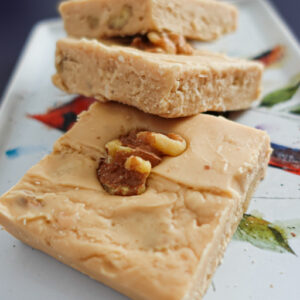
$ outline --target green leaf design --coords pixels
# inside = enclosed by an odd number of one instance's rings
[[[294,114],[300,114],[300,105],[295,107],[290,111],[290,112]]]
[[[296,255],[292,248],[289,245],[287,237],[284,229],[265,220],[251,215],[245,214],[239,226],[235,235],[235,239],[248,242],[257,247],[262,249],[269,250],[282,253],[287,252]]]
[[[293,97],[299,88],[300,86],[300,81],[297,81],[297,82],[292,85],[291,85],[275,91],[269,94],[264,97],[261,103],[261,106],[267,107],[271,107],[277,104],[288,101],[289,100]]]

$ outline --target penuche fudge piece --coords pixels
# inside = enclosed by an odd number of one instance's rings
[[[151,31],[156,31],[160,32],[164,31],[176,33],[192,39],[210,41],[215,39],[224,34],[236,31],[238,15],[237,10],[233,5],[211,0],[188,0],[184,1],[180,0],[109,0],[77,0],[75,1],[66,1],[60,4],[59,9],[63,19],[67,33],[71,36],[75,37],[96,38],[122,36],[129,36],[139,34],[144,34]]]
[[[264,176],[270,154],[270,142],[267,133],[220,118],[203,114],[179,120],[169,120],[145,114],[133,108],[113,103],[95,103],[89,110],[81,115],[78,123],[66,134],[56,142],[53,152],[31,169],[13,188],[0,198],[0,222],[8,232],[29,245],[46,253],[135,300],[200,300],[208,287],[214,272],[220,262],[226,247],[237,227],[257,185]],[[140,139],[147,141],[156,149],[168,156],[152,161],[153,153],[148,152],[152,167],[145,191],[132,196],[115,195],[115,191],[105,189],[108,176],[101,178],[103,158],[107,162],[107,152],[113,157],[119,151],[140,146],[132,132],[136,132]],[[116,177],[112,175],[107,181],[112,182]],[[127,169],[134,165],[130,163],[126,162]],[[111,174],[119,174],[116,169]]]
[[[187,116],[207,111],[220,111],[237,110],[249,108],[260,92],[263,67],[260,63],[249,61],[229,58],[223,55],[197,50],[196,55],[170,55],[145,52],[131,47],[126,47],[113,44],[102,43],[95,40],[79,40],[67,38],[57,42],[56,61],[57,74],[52,78],[55,85],[68,93],[79,94],[101,100],[113,100],[136,107],[145,112],[169,118]]]

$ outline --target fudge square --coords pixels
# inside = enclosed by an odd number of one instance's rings
[[[31,169],[13,188],[0,198],[0,222],[8,232],[29,245],[51,255],[60,261],[117,290],[135,300],[200,300],[204,294],[231,238],[237,227],[257,185],[264,176],[270,154],[270,140],[265,132],[243,126],[222,118],[203,114],[179,120],[170,120],[145,114],[133,108],[113,103],[95,103],[89,110],[81,115],[79,121],[72,129],[56,142],[52,153]],[[158,166],[154,167],[148,179],[146,192],[135,196],[117,196],[108,193],[98,181],[97,170],[101,159],[106,156],[105,144],[138,129],[165,134],[173,133],[181,136],[186,142],[186,150],[178,157],[165,157]]]
[[[120,36],[130,36],[138,34],[144,34],[153,31],[163,32],[163,31],[176,33],[192,39],[209,41],[214,40],[224,34],[233,32],[237,29],[238,14],[237,10],[233,5],[211,0],[158,0],[79,0],[75,1],[66,1],[60,4],[59,10],[64,21],[66,31],[71,36],[77,37],[96,38]]]
[[[171,55],[146,52],[129,47],[121,46],[115,44],[83,39],[79,40],[69,38],[58,41],[56,53],[56,65],[57,73],[53,78],[53,83],[65,92],[73,94],[79,94],[101,100],[113,100],[136,107],[145,112],[170,118],[194,115],[200,112],[237,110],[249,108],[260,94],[263,67],[260,63],[244,60],[229,58],[223,55],[197,50],[195,55]]]

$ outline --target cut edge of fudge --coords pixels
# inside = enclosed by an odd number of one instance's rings
[[[82,114],[78,123],[66,134],[56,142],[53,152],[31,169],[17,185],[0,198],[0,222],[8,232],[24,242],[54,257],[60,261],[121,292],[135,300],[145,299],[182,300],[198,300],[202,298],[223,255],[228,242],[234,233],[257,185],[264,176],[270,154],[270,142],[266,133],[237,124],[227,120],[206,115],[199,115],[195,117],[181,120],[168,120],[144,114],[132,108],[112,103],[103,104],[95,103],[88,112]],[[252,145],[245,146],[244,153],[239,160],[245,162],[239,166],[229,166],[222,178],[233,176],[228,182],[231,187],[225,194],[213,190],[190,186],[165,176],[163,169],[158,169],[153,172],[148,192],[137,197],[123,197],[107,196],[97,181],[95,171],[99,157],[103,157],[103,144],[130,128],[144,126],[150,130],[175,131],[187,135],[191,150],[182,157],[168,159],[163,164],[167,170],[174,167],[197,149],[201,149],[202,145],[194,145],[196,138],[188,135],[194,132],[193,124],[203,124],[201,131],[207,132],[207,138],[212,139],[213,132],[209,132],[211,126],[220,127],[222,133],[230,132],[234,135],[219,150],[224,155],[232,150],[242,152],[241,146],[247,138]],[[197,266],[187,275],[183,272],[176,272],[176,264],[164,250],[157,252],[160,257],[170,259],[170,269],[164,270],[164,277],[159,273],[153,278],[142,277],[147,270],[139,269],[149,267],[146,257],[142,261],[142,266],[137,263],[139,256],[130,257],[130,251],[126,254],[138,264],[127,272],[126,268],[121,281],[113,276],[119,260],[103,260],[105,251],[92,242],[91,238],[87,239],[88,245],[77,244],[77,239],[85,233],[85,228],[78,229],[75,235],[68,238],[65,245],[63,238],[60,243],[57,237],[63,229],[67,234],[77,222],[95,221],[99,222],[110,205],[117,219],[122,222],[123,215],[128,216],[123,201],[137,207],[124,221],[132,219],[134,214],[146,209],[151,218],[152,210],[147,202],[151,199],[153,207],[162,201],[162,206],[156,206],[160,212],[157,221],[152,220],[150,228],[145,227],[146,233],[155,232],[155,227],[160,221],[164,223],[169,210],[165,210],[171,202],[173,193],[177,193],[176,204],[184,196],[184,206],[170,211],[187,213],[198,212],[195,217],[191,213],[191,220],[199,222],[195,230],[188,222],[187,232],[193,228],[193,238],[202,236],[205,244],[203,248],[196,248],[197,240],[193,239],[195,249],[190,246],[196,254]],[[80,214],[74,225],[69,218],[56,221],[61,211],[68,216],[70,210]],[[214,210],[210,214],[197,207],[202,196],[205,201],[205,208]],[[187,253],[183,252],[181,259],[184,264],[191,265],[187,260]],[[238,132],[244,141],[238,142],[235,136]],[[186,227],[177,222],[179,233]],[[99,208],[103,208],[98,219],[94,215],[95,211],[100,212]],[[84,205],[92,207],[92,211],[82,210]],[[169,249],[171,255],[176,250],[176,244]],[[169,283],[165,277],[175,275]],[[204,230],[196,234],[198,225]],[[102,134],[102,140],[97,138],[99,130]],[[149,235],[143,233],[144,243]],[[157,241],[153,244],[163,245],[165,243]],[[151,243],[146,253],[152,249]],[[114,239],[113,229],[110,236]],[[162,234],[158,228],[156,234]],[[112,247],[112,253],[118,249]],[[201,139],[207,139],[202,134]],[[147,220],[146,214],[142,220]],[[183,219],[173,219],[179,222]],[[155,267],[160,269],[160,263]],[[85,259],[79,260],[82,255]],[[168,197],[163,197],[169,192]],[[103,202],[100,197],[105,197]]]
[[[202,276],[202,270],[199,266],[195,274],[194,281],[192,287],[185,296],[182,300],[198,300],[203,298],[212,281],[214,274],[218,267],[221,263],[225,252],[227,247],[238,227],[240,222],[250,203],[252,197],[256,189],[260,182],[265,176],[265,170],[261,169],[254,177],[252,181],[249,189],[243,202],[241,207],[237,210],[235,215],[230,215],[226,221],[226,222],[230,223],[231,221],[231,227],[224,234],[223,241],[219,242],[215,241],[216,243],[214,248],[216,253],[215,255],[216,259],[212,259],[208,264],[208,270],[211,270],[206,272],[205,283],[201,285],[198,278]],[[232,224],[232,219],[236,220]]]
[[[58,87],[68,93],[79,94],[104,101],[111,100],[137,107],[144,112],[169,118],[173,118],[194,115],[201,112],[212,111],[229,111],[246,109],[250,107],[260,94],[262,76],[264,68],[261,63],[238,59],[230,58],[226,56],[197,50],[195,55],[191,56],[185,55],[172,55],[151,53],[124,46],[113,45],[94,40],[79,40],[69,38],[58,41],[56,53],[56,65],[57,73],[53,78],[53,83]]]
[[[217,1],[209,0],[190,0],[183,2],[180,0],[162,0],[160,1],[148,0],[139,1],[138,3],[134,0],[81,0],[79,1],[66,1],[60,4],[59,9],[61,15],[64,21],[66,31],[71,36],[77,37],[96,38],[122,36],[130,36],[138,34],[143,34],[153,31],[162,31],[173,32],[184,36],[191,39],[210,41],[216,39],[222,35],[236,30],[238,19],[238,11],[233,5]]]

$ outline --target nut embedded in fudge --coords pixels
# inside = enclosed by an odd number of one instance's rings
[[[186,143],[183,138],[176,134],[170,134],[166,135],[158,133],[140,130],[132,130],[126,135],[107,143],[105,147],[107,154],[106,158],[101,158],[99,166],[97,171],[99,180],[105,190],[113,195],[131,196],[135,195],[139,195],[145,192],[147,180],[151,172],[152,167],[156,167],[162,160],[164,156],[177,156],[183,153],[186,148]]]

